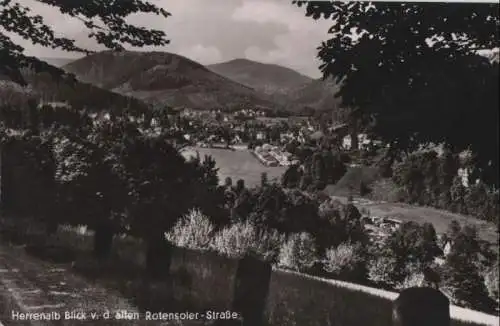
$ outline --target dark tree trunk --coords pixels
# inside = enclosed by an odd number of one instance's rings
[[[168,272],[170,260],[170,247],[169,243],[165,239],[163,231],[152,231],[147,240],[146,265],[147,277],[154,279],[167,276]]]
[[[357,150],[359,149],[359,145],[358,136],[357,128],[353,127],[352,128],[350,133],[351,143],[351,149],[353,150]]]
[[[54,220],[52,219],[48,219],[50,220],[47,220],[46,225],[47,235],[53,235],[57,232],[58,228],[58,223]]]
[[[101,259],[108,258],[111,252],[114,232],[111,223],[107,222],[104,222],[97,225],[95,229],[94,240],[94,254],[96,258]]]

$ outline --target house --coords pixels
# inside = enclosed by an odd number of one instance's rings
[[[372,140],[368,138],[369,137],[365,134],[358,134],[357,136],[359,145],[361,149],[366,149],[372,142]],[[351,149],[352,144],[352,140],[350,135],[344,137],[342,141],[342,147],[343,147],[348,150]]]
[[[56,101],[40,101],[38,105],[38,108],[43,108],[41,107],[48,106],[54,108],[67,108],[71,107],[69,103],[68,102]]]
[[[232,143],[237,144],[241,144],[242,142],[242,140],[239,135],[235,135],[235,136],[232,141]]]

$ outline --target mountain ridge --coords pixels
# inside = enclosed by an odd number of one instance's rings
[[[113,109],[118,111],[127,108],[138,111],[143,111],[148,109],[147,104],[135,98],[129,97],[97,87],[93,85],[75,80],[72,76],[67,74],[57,77],[48,72],[36,72],[32,69],[28,68],[24,68],[21,72],[23,78],[27,85],[24,86],[5,76],[0,77],[0,105],[18,106],[22,107],[34,102],[66,102],[71,105],[77,107],[86,107],[91,110],[96,111]]]
[[[207,68],[214,72],[226,77],[239,83],[253,88],[267,95],[286,94],[295,88],[308,83],[312,81],[313,79],[298,72],[290,68],[281,66],[276,64],[263,63],[242,58],[238,58],[216,64],[208,65]]]
[[[177,54],[156,51],[152,52],[128,51],[104,51],[90,55],[63,66],[64,70],[75,75],[79,80],[122,94],[138,98],[148,103],[155,105],[178,107],[209,108],[234,108],[249,105],[258,106],[269,109],[275,109],[281,106],[249,87],[238,83],[224,76],[214,73],[202,64]]]

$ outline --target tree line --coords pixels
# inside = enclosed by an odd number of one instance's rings
[[[32,214],[46,223],[49,233],[54,232],[59,224],[87,225],[95,231],[95,255],[102,258],[109,254],[114,234],[127,233],[143,239],[148,243],[148,255],[151,269],[164,241],[164,232],[176,222],[177,218],[194,206],[203,208],[218,222],[223,220],[223,194],[217,191],[218,180],[214,161],[207,157],[203,160],[186,161],[172,143],[168,129],[152,126],[151,119],[125,112],[119,114],[106,112],[96,115],[88,111],[69,108],[30,107],[29,111],[2,107],[2,147],[16,146],[30,167],[45,179],[45,185],[36,195],[40,204],[33,208]],[[157,120],[167,119],[158,112]]]
[[[442,155],[438,155],[436,151],[418,152],[412,153],[390,167],[382,163],[381,167],[386,176],[391,176],[396,185],[401,188],[400,196],[401,200],[409,203],[434,207],[451,211],[457,213],[473,216],[483,220],[498,223],[499,213],[499,191],[493,186],[487,184],[482,180],[474,178],[474,173],[465,178],[457,174],[460,167],[466,169],[469,165],[466,159],[460,159],[459,155],[445,149]]]

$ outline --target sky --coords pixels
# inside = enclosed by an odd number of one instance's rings
[[[129,21],[142,26],[164,30],[171,43],[164,47],[157,47],[153,50],[166,51],[182,55],[204,64],[212,64],[239,58],[244,58],[265,63],[273,63],[291,68],[303,74],[316,78],[321,76],[319,69],[320,61],[316,58],[317,48],[328,36],[327,32],[331,22],[323,19],[316,21],[309,17],[305,17],[305,9],[291,4],[291,0],[150,0],[154,3],[170,12],[172,16],[167,18],[152,16],[133,16]],[[77,44],[93,50],[100,49],[93,41],[88,39],[86,30],[81,22],[61,14],[56,10],[33,0],[22,0],[22,4],[31,8],[33,12],[40,13],[59,35],[77,39]],[[34,46],[28,41],[18,38],[13,39],[26,49],[26,54],[39,57],[75,57],[76,54]],[[151,50],[154,48],[145,48],[142,50]]]

